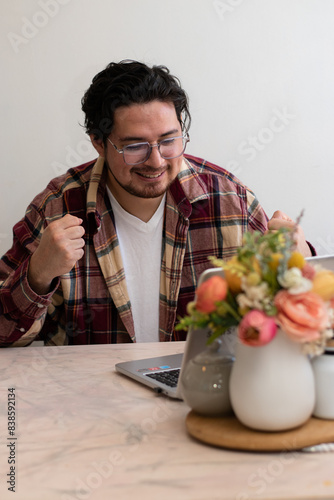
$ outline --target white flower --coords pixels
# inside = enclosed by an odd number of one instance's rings
[[[241,293],[236,297],[239,307],[243,309],[246,308],[250,308],[252,307],[252,303],[245,293],[243,294]]]
[[[320,336],[318,340],[303,344],[302,347],[302,352],[307,355],[313,357],[321,355],[324,351],[326,347],[327,340],[331,339],[333,334],[332,330],[331,328],[327,328],[327,329],[320,331]]]
[[[298,268],[294,267],[289,269],[282,275],[277,278],[280,285],[284,288],[289,290],[289,293],[294,294],[304,293],[312,289],[312,282],[303,276],[301,270]]]
[[[270,298],[268,295],[268,286],[266,282],[264,282],[257,286],[248,286],[246,280],[242,279],[242,288],[245,293],[237,295],[237,300],[239,307],[244,308],[256,309],[263,310],[270,300]]]

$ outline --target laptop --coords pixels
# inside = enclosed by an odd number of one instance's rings
[[[327,269],[334,272],[334,255],[325,255],[321,256],[317,256],[307,257],[305,260],[311,264],[315,266],[315,265],[319,265],[325,269]]]
[[[133,379],[151,388],[158,393],[162,393],[172,398],[183,399],[180,384],[182,374],[188,362],[207,347],[207,341],[210,336],[209,329],[189,329],[187,336],[184,354],[166,355],[164,356],[119,363],[115,365],[116,371]],[[206,280],[215,275],[219,275],[223,276],[223,270],[216,268],[205,270],[200,277],[198,285],[202,283]],[[232,338],[233,334],[223,335],[227,338],[224,346],[224,339],[221,346],[229,352],[233,352],[234,341]]]

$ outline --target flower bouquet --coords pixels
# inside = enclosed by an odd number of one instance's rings
[[[176,328],[186,330],[190,327],[209,328],[211,332],[209,343],[232,327],[238,327],[238,337],[241,342],[250,346],[262,346],[273,340],[279,327],[294,341],[302,343],[304,352],[312,354],[319,354],[323,351],[328,339],[332,337],[334,298],[334,272],[311,265],[300,253],[294,250],[293,231],[283,228],[277,231],[264,234],[257,232],[244,234],[243,247],[238,248],[237,255],[226,261],[214,258],[210,258],[213,265],[223,270],[223,276],[213,276],[199,286],[196,292],[196,300],[189,303],[187,309],[188,315],[181,319]]]
[[[323,352],[327,342],[332,336],[334,300],[334,273],[325,269],[311,265],[295,248],[294,231],[282,229],[275,232],[262,233],[245,233],[242,247],[238,249],[236,256],[227,261],[211,258],[212,263],[222,271],[201,283],[196,292],[196,300],[188,304],[188,315],[180,320],[177,329],[208,329],[211,334],[209,343],[232,328],[237,331],[235,358],[229,382],[229,395],[235,415],[244,425],[260,431],[282,431],[302,425],[313,413],[316,402],[316,391],[314,375],[309,355],[315,356]]]

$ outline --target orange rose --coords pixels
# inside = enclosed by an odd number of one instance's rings
[[[274,303],[277,309],[277,320],[282,328],[294,341],[305,342],[316,340],[320,337],[320,331],[327,327],[328,319],[327,310],[325,304],[319,295],[312,292],[308,292],[299,294],[291,295],[287,290],[283,290],[277,293]]]
[[[217,302],[225,299],[227,294],[227,284],[225,279],[219,276],[213,276],[199,286],[196,292],[196,309],[201,312],[206,313],[210,313],[216,310],[216,304]]]

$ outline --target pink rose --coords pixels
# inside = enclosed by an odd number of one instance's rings
[[[225,279],[219,276],[213,276],[199,286],[196,292],[196,304],[195,306],[198,311],[205,313],[210,313],[216,310],[216,303],[225,299],[227,294],[227,284]]]
[[[302,276],[312,281],[316,273],[316,271],[314,267],[310,264],[306,262],[302,269],[301,268]]]
[[[277,317],[278,322],[284,331],[294,340],[300,342],[307,342],[317,340],[320,336],[320,331],[327,327],[328,317],[326,306],[320,296],[312,292],[307,292],[293,295],[285,290],[281,290],[276,296],[274,302],[278,312]]]
[[[244,316],[239,325],[238,334],[242,343],[251,346],[261,346],[270,342],[275,336],[277,328],[275,321],[272,317],[268,317],[265,313],[259,310],[252,310]]]

